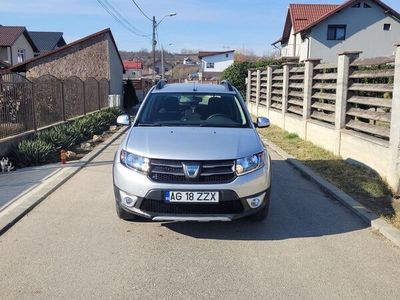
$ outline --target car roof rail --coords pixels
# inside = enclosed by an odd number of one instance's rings
[[[167,80],[163,79],[161,80],[159,80],[156,85],[156,89],[159,90],[163,88],[167,83]]]
[[[220,84],[225,86],[225,88],[229,91],[234,91],[234,89],[231,83],[227,80],[222,80]]]

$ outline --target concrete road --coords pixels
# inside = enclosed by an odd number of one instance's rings
[[[111,172],[111,164],[118,141],[111,146],[89,165],[71,179],[0,238],[0,299],[48,299],[52,298],[79,299],[111,298],[150,299],[285,299],[289,298],[310,299],[400,299],[400,250],[364,226],[362,222],[344,207],[329,198],[316,186],[303,178],[285,162],[273,153],[273,194],[269,219],[262,223],[255,223],[245,220],[227,223],[158,223],[144,222],[134,223],[121,221],[115,216]]]

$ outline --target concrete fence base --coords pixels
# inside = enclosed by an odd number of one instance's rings
[[[269,118],[271,123],[289,132],[298,134],[301,138],[310,142],[347,160],[364,165],[374,170],[382,176],[388,183],[391,188],[395,191],[399,191],[399,183],[396,174],[390,173],[392,167],[390,157],[391,151],[389,146],[389,142],[367,136],[360,133],[356,133],[345,129],[337,129],[333,126],[325,123],[314,120],[305,120],[298,116],[287,113],[283,116],[279,111],[269,110],[266,107],[258,106],[258,116],[264,116]],[[257,108],[255,103],[248,103],[248,108],[252,114],[257,115]]]

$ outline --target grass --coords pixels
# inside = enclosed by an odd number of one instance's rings
[[[399,229],[400,227],[400,205],[394,205],[395,201],[391,192],[384,180],[373,170],[363,165],[351,161],[345,160],[307,141],[303,140],[295,133],[289,133],[276,126],[271,126],[270,128],[258,130],[261,135],[274,143],[312,169],[333,184],[344,191],[365,206],[379,215],[384,217]]]

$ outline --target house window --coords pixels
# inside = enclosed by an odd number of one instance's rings
[[[18,49],[17,52],[17,59],[18,63],[21,63],[25,61],[25,49]]]
[[[370,8],[372,7],[368,4],[364,2],[364,3],[363,7],[366,8]]]
[[[389,23],[385,24],[384,23],[383,30],[386,31],[390,31],[391,29],[391,24]]]
[[[214,68],[214,63],[207,63],[206,66],[208,68]]]
[[[345,40],[346,36],[346,25],[330,25],[328,26],[328,30],[327,39],[330,40]]]
[[[225,54],[225,57],[228,58],[229,56],[229,54]]]
[[[360,8],[361,7],[361,3],[359,3],[361,2],[357,3],[351,7],[355,8]]]

